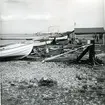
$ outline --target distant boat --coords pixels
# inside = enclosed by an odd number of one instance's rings
[[[33,44],[31,43],[32,44],[26,43],[15,43],[17,44],[12,44],[1,47],[0,48],[0,59],[10,58],[21,59],[29,55],[31,52],[33,48]]]

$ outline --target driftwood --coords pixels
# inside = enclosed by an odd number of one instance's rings
[[[64,53],[54,56],[47,58],[42,61],[43,62],[49,61],[59,57],[67,54],[72,53],[82,48],[84,48],[90,46],[91,44],[87,45],[85,45],[78,48],[76,48],[73,50],[68,51]]]

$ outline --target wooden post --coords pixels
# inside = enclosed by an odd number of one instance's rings
[[[103,45],[105,45],[105,32],[103,35]]]
[[[94,65],[95,53],[95,40],[91,40],[91,44],[93,45],[89,46],[89,60],[92,65]]]
[[[49,49],[46,41],[46,53],[48,54],[49,53]]]

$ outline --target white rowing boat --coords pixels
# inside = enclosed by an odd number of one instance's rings
[[[7,45],[3,47],[0,47],[0,59],[5,58],[13,58],[11,57],[21,59],[27,56],[31,53],[33,46],[33,44],[30,44],[26,43],[28,44],[24,43],[17,43],[15,44]]]

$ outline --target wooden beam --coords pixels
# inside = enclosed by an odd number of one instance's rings
[[[84,48],[90,46],[91,44],[87,45],[85,45],[78,48],[76,48],[73,50],[68,51],[64,53],[54,56],[44,59],[42,62],[44,62],[52,60],[61,56],[74,52],[82,48]]]
[[[89,50],[89,45],[80,55],[77,59],[77,62],[81,60],[81,59]]]

